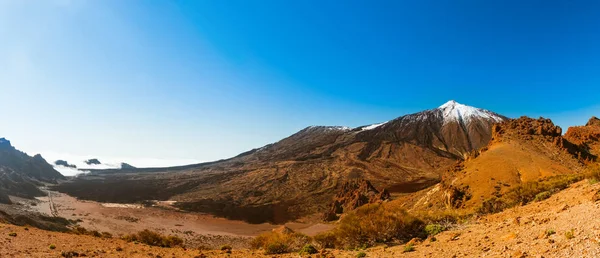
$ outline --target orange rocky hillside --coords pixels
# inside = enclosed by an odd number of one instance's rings
[[[403,198],[407,203],[410,209],[415,210],[434,207],[441,210],[448,208],[474,208],[479,206],[486,200],[494,196],[500,196],[513,187],[525,182],[530,182],[553,176],[579,173],[584,171],[586,161],[595,160],[596,156],[592,155],[584,148],[572,143],[562,136],[561,128],[553,124],[551,120],[542,118],[536,119],[522,117],[518,119],[512,119],[492,126],[492,139],[488,145],[457,164],[446,172],[441,183],[429,189],[420,192],[412,196]]]
[[[580,126],[570,127],[564,137],[573,143],[588,151],[594,155],[600,155],[600,119],[596,117],[592,117],[585,126]]]

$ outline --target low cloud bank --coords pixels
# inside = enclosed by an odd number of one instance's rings
[[[146,158],[109,157],[105,156],[80,155],[76,155],[65,153],[59,153],[48,151],[40,153],[48,163],[52,164],[57,171],[66,176],[73,176],[79,174],[85,173],[87,169],[120,169],[123,162],[139,168],[162,167],[167,167],[194,164],[200,163],[205,161],[190,159],[168,159]],[[60,166],[53,164],[57,160],[64,160],[73,165],[77,166],[77,169],[64,166]],[[90,159],[98,159],[102,164],[93,164],[89,165],[84,162]]]

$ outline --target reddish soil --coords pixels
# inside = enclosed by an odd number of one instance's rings
[[[251,224],[241,221],[228,220],[223,218],[218,218],[207,214],[183,212],[171,207],[168,202],[163,202],[157,207],[145,207],[140,205],[100,203],[92,201],[83,201],[61,193],[49,191],[50,197],[39,197],[40,202],[35,206],[28,206],[33,210],[49,215],[55,215],[80,222],[77,224],[89,230],[96,230],[102,232],[108,232],[116,236],[133,233],[146,229],[182,237],[189,243],[194,243],[198,246],[218,247],[223,244],[230,244],[236,248],[247,247],[248,238],[269,231],[279,226],[267,223],[259,224]],[[333,226],[329,224],[289,222],[284,225],[296,231],[311,235],[331,229]]]

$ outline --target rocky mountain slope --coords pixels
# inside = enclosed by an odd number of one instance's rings
[[[522,117],[518,119],[513,119],[494,125],[492,129],[492,139],[488,145],[464,160],[458,162],[444,173],[444,178],[440,184],[428,190],[412,196],[412,201],[405,201],[412,204],[411,209],[419,210],[428,207],[443,210],[449,208],[476,208],[484,201],[494,196],[500,196],[510,189],[522,183],[559,175],[583,173],[587,162],[595,161],[598,157],[578,145],[571,142],[562,136],[562,129],[552,123],[549,119]]]
[[[5,203],[11,202],[6,195],[12,195],[27,198],[32,198],[36,196],[41,196],[46,195],[37,187],[44,183],[57,183],[57,180],[64,180],[65,178],[43,159],[39,154],[32,157],[14,148],[9,141],[4,138],[0,138],[0,202]]]
[[[491,138],[491,126],[507,118],[495,113],[450,101],[437,108],[400,117],[384,123],[354,128],[318,126],[308,127],[276,143],[241,154],[234,158],[222,161],[175,168],[126,171],[129,173],[96,173],[89,177],[80,177],[72,182],[61,185],[56,189],[81,198],[112,202],[132,202],[153,199],[169,199],[178,201],[178,207],[189,210],[209,212],[220,216],[257,222],[270,221],[281,222],[324,211],[335,195],[347,181],[358,178],[369,180],[375,187],[388,189],[392,193],[416,191],[439,182],[442,172],[449,166],[486,144]]]

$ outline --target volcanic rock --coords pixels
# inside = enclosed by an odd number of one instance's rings
[[[324,220],[329,221],[335,220],[338,218],[338,214],[353,210],[365,204],[382,202],[390,199],[390,193],[386,190],[378,191],[369,181],[362,179],[350,180],[344,184],[336,195],[334,200],[329,209],[324,215]]]
[[[586,123],[586,126],[600,126],[600,119],[594,116]]]
[[[570,127],[564,137],[564,138],[593,155],[597,157],[600,153],[600,118],[592,117],[585,126],[578,126]],[[591,159],[594,160],[593,156]]]

